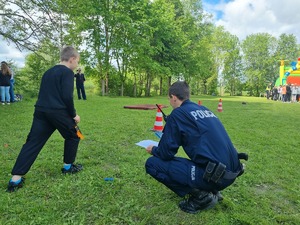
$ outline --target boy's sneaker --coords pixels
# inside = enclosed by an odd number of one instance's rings
[[[72,164],[70,168],[68,170],[64,168],[61,169],[62,173],[65,174],[73,174],[81,171],[82,169],[83,171],[83,166],[80,164]]]
[[[7,188],[7,192],[13,192],[20,188],[22,188],[25,182],[25,178],[23,177],[22,177],[20,182],[18,183],[14,182],[10,180]]]

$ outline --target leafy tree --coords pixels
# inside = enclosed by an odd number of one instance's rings
[[[63,16],[60,12],[60,9],[56,3],[56,1],[46,0],[7,0],[0,2],[0,13],[1,17],[0,24],[1,22],[0,34],[4,39],[15,44],[16,47],[20,50],[26,49],[35,52],[39,49],[45,39],[61,46],[63,45],[62,40],[62,33],[63,35],[62,24]]]
[[[277,41],[276,38],[266,33],[258,33],[260,34],[255,34],[247,36],[245,40],[243,41],[242,46],[244,56],[245,74],[247,76],[247,80],[250,94],[254,94],[255,96],[259,96],[261,92],[265,90],[266,85],[274,80],[274,56],[276,49],[276,45]]]
[[[283,34],[277,39],[266,33],[250,35],[242,42],[241,47],[237,37],[225,31],[223,27],[214,27],[209,16],[203,12],[201,0],[193,0],[89,0],[76,2],[69,0],[34,0],[10,0],[0,2],[0,7],[1,22],[0,35],[6,40],[14,43],[21,50],[25,48],[36,53],[27,57],[26,66],[21,73],[30,74],[29,77],[21,76],[24,81],[34,80],[39,83],[40,76],[50,65],[57,61],[59,50],[64,44],[71,44],[80,49],[81,62],[85,67],[85,71],[98,82],[97,86],[103,94],[139,96],[165,93],[172,80],[184,78],[190,84],[193,94],[203,93],[208,94],[217,93],[218,85],[225,88],[231,95],[239,94],[242,86],[242,79],[246,76],[247,86],[250,92],[258,96],[267,83],[275,81],[278,76],[278,60],[283,59],[295,60],[300,51],[294,35]],[[36,94],[37,87],[32,84],[23,85]]]
[[[130,67],[135,63],[137,67],[141,63],[136,63],[140,56],[141,48],[137,46],[141,43],[142,49],[145,45],[142,38],[147,40],[148,35],[145,35],[148,31],[143,23],[144,19],[144,14],[147,9],[149,1],[136,1],[130,0],[126,1],[100,0],[89,0],[80,3],[69,1],[74,11],[65,11],[69,16],[72,26],[69,27],[69,39],[75,39],[77,44],[84,47],[82,58],[83,64],[90,64],[100,82],[103,96],[109,93],[109,87],[110,73],[114,71],[114,67],[117,68],[121,83],[121,96],[123,92],[123,87]]]
[[[27,55],[25,63],[25,67],[20,70],[18,75],[16,76],[18,80],[18,89],[23,93],[27,94],[32,97],[36,97],[40,86],[40,82],[43,74],[51,67],[59,62],[59,58],[60,48],[56,46],[51,45],[50,42],[45,41],[41,46],[39,51]]]
[[[299,48],[297,44],[297,40],[294,34],[281,34],[279,37],[275,55],[277,61],[278,60],[287,60],[292,61],[298,58],[299,54]]]
[[[116,64],[121,83],[121,96],[123,96],[125,82],[127,81],[127,77],[130,72],[136,73],[134,72],[143,64],[145,56],[144,52],[151,52],[145,50],[149,48],[149,38],[145,38],[151,33],[147,23],[148,19],[147,15],[149,10],[148,1],[136,1],[132,0],[130,1],[123,1],[116,5],[114,16],[113,25],[114,34],[111,41],[112,54],[113,58],[116,62]],[[134,83],[136,89],[136,80]],[[133,91],[136,93],[136,90]]]
[[[185,79],[190,83],[192,92],[195,94],[209,94],[216,93],[216,89],[217,85],[216,81],[217,79],[214,64],[214,60],[213,54],[211,50],[210,39],[210,35],[201,39],[194,43],[191,49],[191,54],[186,63],[187,69],[187,73]]]
[[[219,79],[220,93],[222,95],[222,87],[225,85],[228,90],[229,90],[231,94],[235,94],[235,87],[238,83],[241,75],[241,60],[239,42],[238,38],[226,31],[225,31],[224,27],[219,26],[215,28],[210,42],[213,55],[214,59],[214,71],[216,72],[215,77]]]
[[[241,90],[237,90],[241,87],[241,80],[243,72],[242,62],[242,58],[240,52],[239,39],[235,36],[228,33],[227,45],[228,49],[224,60],[224,64],[223,77],[225,85],[225,89],[231,94],[229,95],[236,95],[236,92],[239,91],[239,95],[241,92]]]
[[[145,70],[147,76],[146,89],[146,95],[149,96],[150,95],[151,83],[154,78],[159,78],[159,83],[160,94],[162,94],[162,89],[163,79],[169,77],[173,74],[175,69],[179,74],[180,66],[180,60],[177,59],[180,58],[180,35],[177,34],[180,33],[180,29],[176,24],[175,18],[176,16],[175,12],[176,10],[173,2],[169,1],[161,0],[156,0],[151,3],[149,20],[148,19],[148,24],[152,31],[149,41],[150,45],[149,46],[151,62]]]
[[[177,20],[178,26],[181,27],[181,46],[182,46],[180,63],[184,66],[181,72],[185,80],[186,80],[190,83],[192,92],[196,94],[201,93],[211,93],[215,92],[215,85],[214,79],[209,79],[212,75],[214,73],[212,68],[213,68],[212,54],[210,46],[210,39],[211,31],[213,26],[210,21],[209,23],[210,17],[204,14],[203,11],[201,1],[193,0],[183,0],[182,3],[182,11],[181,15]]]

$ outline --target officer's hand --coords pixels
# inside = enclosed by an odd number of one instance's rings
[[[152,151],[153,145],[149,145],[146,149],[146,151],[150,154],[152,154]]]
[[[77,115],[73,118],[76,123],[79,123],[80,121],[80,117],[81,116]]]

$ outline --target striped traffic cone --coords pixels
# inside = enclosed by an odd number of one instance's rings
[[[163,115],[160,109],[159,108],[157,109],[156,118],[153,129],[151,130],[156,131],[162,131],[163,129]]]
[[[223,112],[222,103],[222,99],[220,99],[218,105],[218,112]]]

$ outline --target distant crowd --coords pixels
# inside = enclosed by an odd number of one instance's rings
[[[279,87],[275,86],[272,89],[271,86],[267,86],[266,91],[266,96],[268,100],[281,101],[287,103],[294,103],[299,102],[300,98],[300,87],[299,85],[291,84],[288,84],[284,85],[280,85]]]
[[[1,62],[0,79],[0,88],[1,104],[3,105],[7,104],[8,105],[11,103],[15,102],[14,85],[14,74],[12,70],[7,63],[8,62],[3,61]]]

